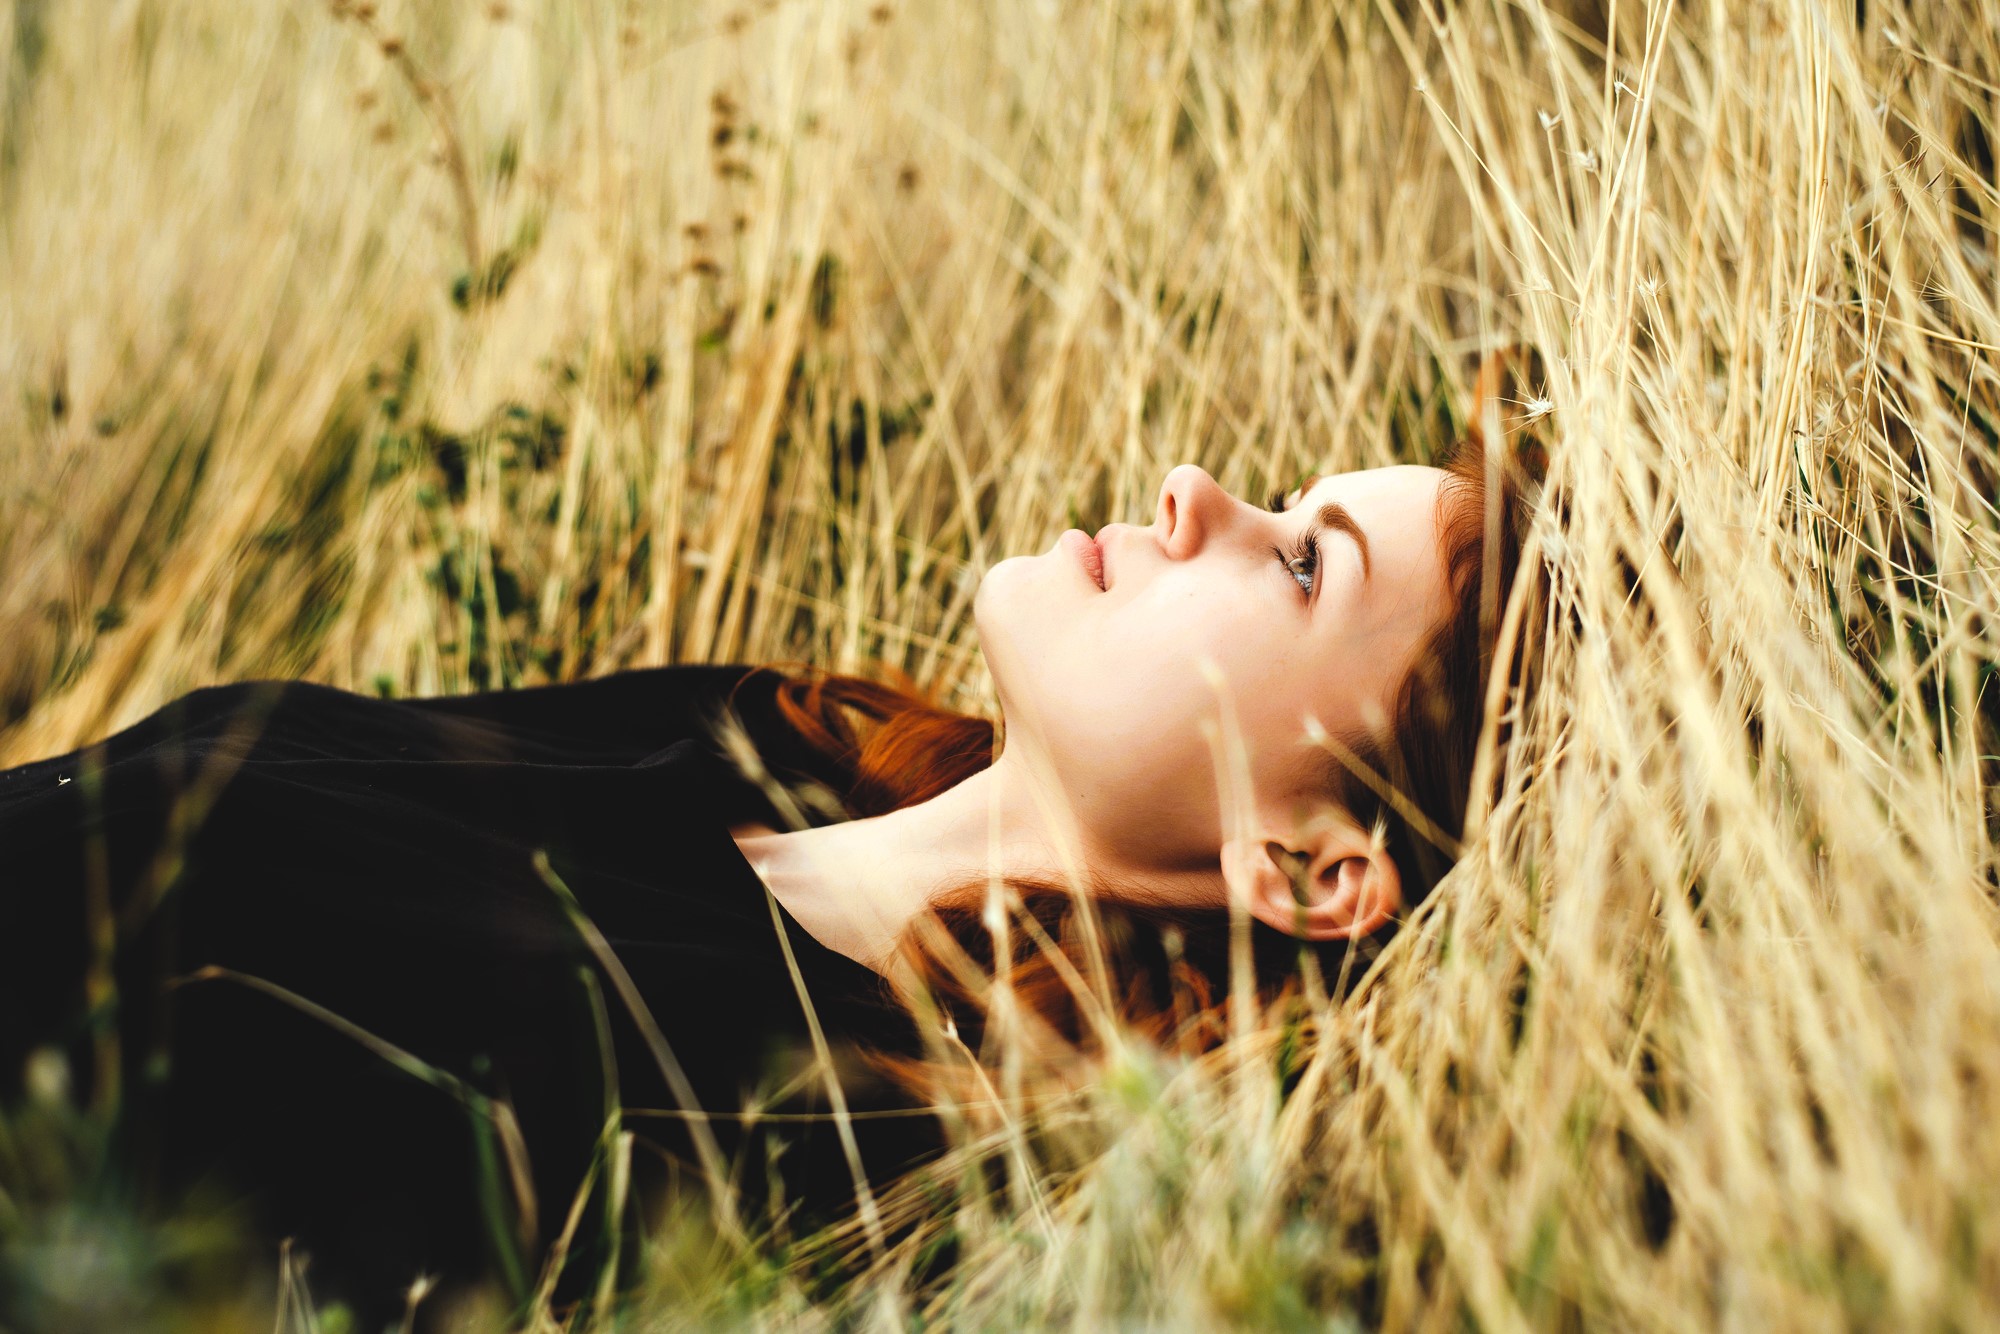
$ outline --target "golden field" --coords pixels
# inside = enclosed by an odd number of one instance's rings
[[[1977,1330],[2000,1315],[2000,184],[2000,0],[1109,0],[382,3],[0,0],[0,765],[80,746],[207,682],[286,675],[393,695],[504,688],[667,662],[756,660],[899,666],[961,708],[992,708],[969,617],[980,572],[1075,525],[1147,517],[1164,471],[1191,460],[1253,498],[1309,469],[1427,460],[1468,428],[1481,358],[1520,345],[1538,354],[1534,380],[1484,413],[1547,450],[1547,492],[1528,547],[1549,578],[1546,614],[1520,627],[1544,688],[1492,701],[1517,729],[1466,829],[1466,857],[1352,993],[1285,1024],[1239,1012],[1240,1038],[1197,1061],[1128,1043],[1081,1089],[1052,1089],[964,1146],[1006,1158],[1009,1186],[872,1255],[857,1233],[777,1252],[735,1252],[691,1226],[668,1237],[624,1327]],[[0,1249],[79,1266],[75,1213],[25,1160],[51,1131],[33,1112],[0,1133]],[[188,1321],[334,1329],[282,1285]],[[828,1293],[810,1273],[825,1246],[862,1253],[870,1280]],[[948,1233],[960,1251],[947,1283],[913,1282],[915,1251]],[[154,1272],[130,1259],[96,1287],[142,1301]]]

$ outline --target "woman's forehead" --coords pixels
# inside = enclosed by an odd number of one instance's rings
[[[1444,470],[1420,465],[1396,465],[1327,475],[1313,483],[1294,507],[1307,510],[1334,501],[1343,506],[1367,535],[1373,574],[1364,620],[1377,633],[1395,628],[1418,635],[1442,612],[1443,582],[1439,495],[1449,475]]]
[[[1311,503],[1326,499],[1340,499],[1351,504],[1353,500],[1363,496],[1414,501],[1428,501],[1434,499],[1437,488],[1448,475],[1443,469],[1422,465],[1397,464],[1368,469],[1310,474],[1304,481],[1305,490],[1299,495],[1300,503]]]

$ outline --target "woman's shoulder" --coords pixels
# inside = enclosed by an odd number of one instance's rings
[[[424,697],[371,695],[305,679],[252,679],[193,688],[102,739],[8,772],[11,777],[94,751],[94,764],[118,764],[167,746],[178,755],[219,750],[241,751],[241,758],[409,758],[522,759],[585,764],[632,764],[685,740],[713,742],[723,717],[735,714],[760,743],[780,744],[784,730],[775,700],[784,676],[779,671],[743,664],[632,668],[578,681]]]
[[[671,749],[698,750],[732,765],[754,753],[755,766],[787,788],[813,784],[822,791],[811,805],[825,813],[827,792],[844,793],[851,780],[844,759],[808,742],[785,707],[786,688],[795,678],[782,667],[721,663],[628,669],[576,682],[413,701],[414,708],[457,727],[497,727],[516,749],[539,744],[574,756],[588,751],[602,763],[643,764],[655,762]]]
[[[776,722],[775,695],[784,678],[779,671],[746,664],[687,664],[625,669],[586,679],[474,693],[408,699],[404,705],[442,724],[464,730],[495,729],[517,743],[542,742],[568,751],[601,753],[601,762],[633,763],[684,740],[712,741],[726,716],[737,715],[762,740]]]

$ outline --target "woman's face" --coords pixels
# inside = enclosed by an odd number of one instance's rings
[[[1108,524],[1092,538],[1071,529],[1044,555],[1005,560],[988,571],[975,598],[975,619],[1007,723],[1007,747],[1028,747],[1030,762],[1055,780],[1093,853],[1118,858],[1121,865],[1179,871],[1214,865],[1223,837],[1217,775],[1202,721],[1219,717],[1218,697],[1201,664],[1210,662],[1223,679],[1244,739],[1257,800],[1300,797],[1327,755],[1305,740],[1308,716],[1334,735],[1380,731],[1417,647],[1448,610],[1436,521],[1441,469],[1401,466],[1316,477],[1285,497],[1281,513],[1232,497],[1201,467],[1182,464],[1165,477],[1151,525]]]

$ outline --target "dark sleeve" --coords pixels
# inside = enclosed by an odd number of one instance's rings
[[[670,668],[489,695],[387,702],[305,683],[256,682],[197,691],[94,747],[0,773],[0,1101],[19,1096],[23,1055],[38,1044],[66,1047],[87,1095],[96,1039],[112,1038],[129,1106],[127,1162],[156,1165],[186,1186],[213,1161],[227,1190],[260,1189],[275,1227],[294,1226],[385,1283],[422,1265],[472,1265],[488,1245],[473,1121],[469,1111],[288,1002],[224,979],[166,988],[209,964],[275,983],[516,1107],[531,1145],[543,1240],[559,1225],[603,1119],[603,1074],[576,936],[531,861],[543,849],[624,961],[711,1107],[731,1107],[772,1044],[798,1046],[801,1022],[762,892],[725,837],[735,796],[725,768],[698,760],[705,723],[724,702],[767,722],[775,677],[738,668]],[[671,1106],[632,1021],[599,973],[625,1105]],[[83,1004],[94,922],[116,943],[106,1005],[93,1015]],[[838,1145],[821,1133],[808,1160],[816,1192],[839,1192]],[[843,962],[798,938],[803,958],[828,974]]]
[[[630,671],[587,682],[430,699],[381,700],[302,681],[252,681],[193,690],[100,742],[0,772],[0,1098],[18,1091],[21,1056],[80,1006],[89,934],[110,919],[132,925],[171,884],[204,824],[252,803],[259,781],[267,790],[293,775],[319,790],[297,833],[301,850],[360,815],[372,791],[392,782],[413,782],[464,799],[487,778],[463,770],[412,779],[399,765],[628,766],[699,734],[734,696],[756,709],[771,690],[744,678],[776,679],[741,667],[693,666]],[[420,863],[432,854],[421,845],[409,851]]]
[[[462,746],[490,742],[507,751],[509,758],[581,763],[631,764],[687,738],[707,737],[713,720],[727,707],[766,717],[778,676],[773,672],[734,665],[689,665],[630,670],[584,681],[501,691],[407,700],[407,707],[431,719]]]

